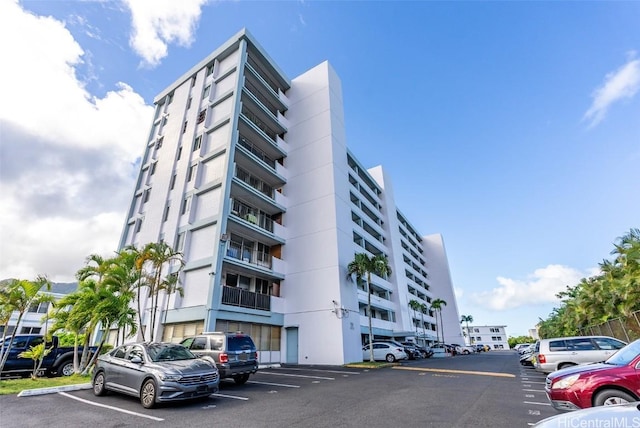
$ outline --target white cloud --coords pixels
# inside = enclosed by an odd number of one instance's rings
[[[129,45],[143,58],[143,66],[155,67],[167,54],[168,44],[175,43],[181,46],[189,46],[192,42],[197,23],[201,14],[201,8],[209,0],[156,0],[152,1],[140,0],[123,0],[130,10],[132,15],[132,32]]]
[[[488,291],[474,293],[471,297],[475,304],[494,310],[500,310],[511,309],[528,305],[549,303],[558,301],[556,294],[561,291],[565,290],[566,286],[574,286],[583,278],[589,276],[572,268],[560,265],[549,265],[543,268],[537,269],[525,280],[518,280],[502,277],[496,278],[500,286]]]
[[[137,164],[154,110],[130,87],[122,82],[102,98],[93,97],[77,77],[76,67],[83,63],[84,52],[62,22],[50,17],[41,17],[25,11],[14,1],[0,1],[0,38],[11,41],[0,46],[4,66],[0,70],[0,91],[2,98],[0,105],[1,154],[0,183],[0,222],[2,253],[0,260],[0,279],[10,277],[33,279],[39,274],[45,274],[55,281],[70,281],[90,253],[108,255],[116,250],[138,169]]]
[[[584,116],[584,120],[590,121],[589,126],[592,127],[598,124],[606,115],[610,107],[616,102],[626,98],[632,98],[640,88],[640,59],[635,59],[635,52],[631,52],[627,63],[613,72],[607,74],[602,85],[592,93],[593,100],[592,104]]]

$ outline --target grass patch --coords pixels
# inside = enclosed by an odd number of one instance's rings
[[[392,363],[376,361],[374,362],[367,361],[363,362],[356,362],[345,364],[344,367],[353,368],[365,368],[374,369],[388,367],[392,366],[397,365],[396,363]]]
[[[56,377],[50,378],[44,377],[33,380],[29,378],[15,379],[4,379],[0,380],[0,395],[6,395],[17,394],[24,390],[70,385],[87,383],[91,382],[91,376],[82,376],[78,374],[75,374],[71,376]]]

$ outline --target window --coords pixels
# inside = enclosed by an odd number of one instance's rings
[[[209,64],[206,69],[206,76],[212,75],[214,66],[213,64]]]
[[[146,189],[144,192],[143,202],[145,203],[149,201],[151,189],[149,188],[150,189]]]
[[[191,165],[189,169],[188,174],[187,182],[189,182],[194,178],[197,168],[197,164],[193,164],[195,165]]]
[[[166,205],[163,218],[163,222],[164,221],[166,222],[168,218],[170,209],[170,205],[168,203],[167,206]]]
[[[185,133],[187,129],[188,123],[188,121],[185,121],[183,125],[182,133]]]
[[[21,334],[40,334],[41,330],[41,327],[22,327],[21,332]],[[34,346],[37,345],[36,340],[33,340],[30,344],[30,346]]]
[[[206,337],[195,337],[190,348],[192,350],[206,350]]]
[[[192,76],[191,81],[191,87],[195,86],[196,82],[196,76],[194,76],[196,75]]]
[[[197,124],[204,122],[204,121],[206,117],[206,109],[200,111],[197,118]]]
[[[171,104],[173,99],[173,93],[171,93],[167,95],[167,105]]]
[[[193,151],[199,150],[201,147],[202,139],[202,135],[200,135],[195,138],[193,146]]]
[[[175,249],[178,252],[182,252],[184,248],[185,238],[185,234],[184,232],[177,234]]]
[[[156,167],[157,162],[153,162],[150,167],[150,170],[149,175],[153,175],[155,173]]]
[[[177,155],[177,159],[175,160],[180,160],[181,156],[182,149],[181,145],[178,149]]]
[[[135,225],[135,231],[136,233],[140,232],[142,224],[142,220],[141,219],[137,219]]]
[[[207,85],[204,90],[203,92],[202,99],[204,99],[208,97],[210,93],[211,87],[211,85]]]
[[[190,109],[192,101],[192,97],[189,97],[186,108],[187,110]]]
[[[48,309],[49,305],[48,301],[43,303],[31,305],[28,309],[28,312],[37,313],[46,313]]]
[[[187,196],[183,201],[181,212],[181,214],[184,214],[189,211],[191,199],[191,196]]]
[[[172,177],[170,185],[170,190],[172,190],[174,189],[177,177],[177,174],[174,174]]]
[[[158,149],[161,148],[163,143],[163,137],[160,137],[156,142],[155,146],[157,150]]]
[[[474,328],[474,333],[479,333],[479,329],[478,328]]]

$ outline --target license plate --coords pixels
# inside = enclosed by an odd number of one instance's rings
[[[198,386],[197,389],[198,392],[204,392],[208,390],[206,389],[208,389],[206,385],[201,385],[203,386]]]

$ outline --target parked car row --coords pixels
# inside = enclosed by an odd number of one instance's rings
[[[571,411],[600,406],[629,403],[640,401],[640,339],[628,344],[615,338],[604,336],[582,336],[578,337],[553,338],[540,340],[526,348],[520,356],[520,364],[534,367],[538,371],[546,374],[545,391],[553,407],[559,411]]]
[[[400,343],[392,340],[381,340],[373,342],[373,348],[374,360],[392,362],[405,359],[411,360],[431,357],[433,353],[432,349],[427,346],[420,346],[413,342],[404,342]],[[363,361],[368,361],[370,358],[370,347],[368,343],[362,348],[363,352]]]

